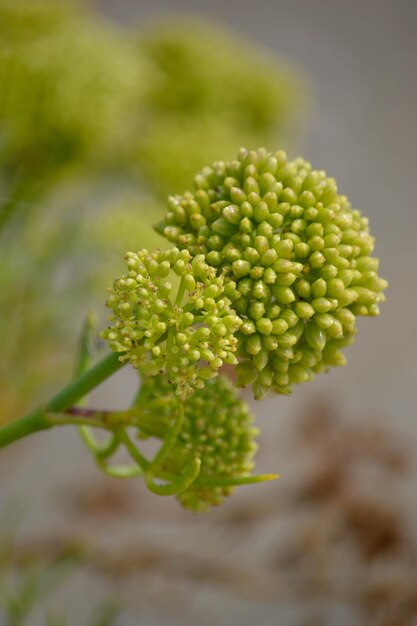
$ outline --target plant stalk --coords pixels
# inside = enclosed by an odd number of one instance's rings
[[[97,363],[74,379],[54,396],[47,404],[20,418],[11,422],[0,428],[0,448],[4,447],[33,433],[51,428],[59,423],[46,413],[59,413],[67,410],[96,387],[103,382],[124,365],[120,362],[118,353],[110,353]]]

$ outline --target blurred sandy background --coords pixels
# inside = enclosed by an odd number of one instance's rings
[[[415,286],[417,219],[415,183],[417,132],[417,3],[412,0],[302,0],[212,1],[158,0],[96,0],[96,7],[116,21],[146,23],[167,13],[190,12],[213,19],[275,51],[305,72],[312,84],[313,100],[305,125],[308,133],[293,149],[336,178],[340,189],[369,216],[383,275],[391,283],[380,319],[362,321],[357,343],[348,350],[348,365],[318,378],[314,384],[297,386],[292,397],[267,399],[253,407],[262,430],[259,469],[282,473],[277,484],[242,488],[217,511],[199,517],[180,510],[174,501],[149,495],[142,484],[122,484],[100,476],[72,429],[44,434],[2,453],[0,460],[1,506],[13,503],[24,511],[18,537],[39,552],[39,541],[89,545],[94,556],[47,602],[68,617],[68,624],[85,624],[93,605],[110,596],[119,598],[123,606],[116,625],[177,625],[346,626],[372,625],[396,626],[417,624],[417,476],[415,463],[416,431],[417,334],[415,328],[417,293]],[[124,406],[132,393],[132,375],[122,373],[94,398],[97,404]],[[43,611],[37,611],[29,625],[43,625]]]

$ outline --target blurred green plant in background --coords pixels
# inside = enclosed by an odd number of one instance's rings
[[[195,172],[206,164],[222,158],[232,158],[242,145],[257,146],[267,144],[274,138],[276,144],[285,141],[291,134],[300,109],[300,85],[298,77],[284,65],[249,42],[215,26],[192,20],[164,22],[150,30],[141,41],[141,51],[152,68],[152,78],[145,95],[145,104],[148,121],[138,145],[140,164],[149,180],[153,181],[155,193],[161,194],[180,192],[189,187]]]
[[[18,532],[22,514],[21,508],[9,502],[0,514],[0,624],[4,626],[29,626],[37,616],[47,626],[68,626],[73,623],[62,610],[56,608],[56,594],[78,575],[82,574],[92,556],[90,547],[81,541],[70,538],[49,538],[31,541],[23,546]],[[111,594],[89,607],[88,618],[82,622],[84,626],[112,626],[123,609],[123,602],[119,594]]]
[[[204,163],[234,155],[240,145],[285,144],[295,130],[305,93],[300,76],[249,42],[206,22],[189,19],[169,21],[146,30],[135,26],[127,30],[105,20],[82,4],[39,0],[0,0],[0,272],[1,294],[0,337],[4,356],[0,370],[2,407],[0,421],[12,420],[35,396],[40,399],[57,380],[71,372],[66,350],[74,341],[87,306],[101,310],[102,292],[121,267],[125,250],[156,246],[151,235],[143,236],[148,226],[163,215],[166,192],[181,192],[191,185],[194,172]]]
[[[8,208],[1,213],[3,222],[10,211],[28,210],[28,202],[46,192],[64,172],[91,167],[103,168],[121,159],[129,142],[130,125],[129,116],[136,122],[140,110],[145,71],[135,51],[132,39],[119,30],[78,6],[59,2],[42,1],[28,2],[6,0],[0,3],[0,81],[2,85],[0,113],[1,142],[0,151],[2,194],[8,196]]]

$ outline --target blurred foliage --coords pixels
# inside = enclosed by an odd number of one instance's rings
[[[17,530],[20,515],[15,506],[9,504],[2,512],[0,520],[0,622],[2,626],[29,626],[35,614],[44,614],[45,626],[69,626],[70,623],[62,612],[51,608],[53,600],[52,596],[83,568],[88,557],[88,549],[75,542],[53,540],[49,543],[28,545],[23,551],[19,544]],[[109,597],[95,606],[84,626],[112,626],[121,610],[121,602],[114,597]]]
[[[300,79],[288,68],[257,47],[246,37],[238,37],[218,27],[194,20],[185,19],[157,25],[141,40],[143,53],[152,69],[152,79],[145,94],[145,104],[148,121],[139,143],[140,163],[148,177],[153,181],[156,193],[178,193],[189,187],[196,170],[215,160],[232,158],[242,145],[257,147],[271,141],[282,142],[288,137],[300,111],[302,89]]]
[[[165,194],[191,186],[193,173],[204,163],[233,154],[241,144],[285,143],[294,131],[300,102],[305,101],[299,76],[246,40],[205,22],[187,19],[156,25],[144,32],[138,27],[124,28],[108,21],[81,3],[50,0],[0,0],[0,308],[0,338],[4,356],[0,370],[0,422],[14,418],[36,397],[40,400],[53,384],[71,373],[71,349],[87,308],[104,309],[105,289],[122,266],[125,250],[162,245],[150,227],[163,214]]]
[[[78,559],[73,555],[63,553],[55,557],[46,567],[30,557],[18,566],[14,555],[16,540],[16,534],[15,530],[16,520],[11,508],[7,508],[0,521],[1,534],[0,539],[0,622],[6,626],[24,626],[38,604],[67,578]]]
[[[76,5],[47,0],[28,2],[20,0],[1,0],[0,5],[0,84],[7,87],[0,92],[0,147],[1,185],[14,202],[35,198],[45,191],[65,168],[77,169],[86,167],[86,161],[100,168],[121,158],[129,142],[130,125],[129,116],[136,122],[141,105],[141,97],[144,73],[140,58],[135,55],[132,38]]]
[[[50,392],[58,377],[62,379],[71,375],[75,355],[73,346],[87,311],[99,307],[106,297],[106,289],[116,271],[123,269],[125,250],[137,247],[138,240],[144,246],[154,247],[158,236],[149,227],[150,216],[145,211],[140,201],[128,191],[117,189],[106,198],[106,191],[98,184],[86,188],[70,185],[45,199],[41,209],[28,214],[13,237],[2,242],[0,273],[1,292],[0,303],[14,314],[0,316],[0,334],[3,352],[10,357],[0,365],[2,408],[0,412],[0,422],[23,412],[29,399],[43,399],[41,394]],[[155,202],[151,197],[146,207],[155,211]],[[10,358],[16,364],[10,369]],[[94,191],[98,193],[98,198],[93,197]]]

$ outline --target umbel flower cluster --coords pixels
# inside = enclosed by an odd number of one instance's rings
[[[284,151],[270,153],[263,149],[249,151],[242,149],[236,160],[216,163],[203,169],[195,178],[195,191],[168,198],[169,209],[157,230],[179,248],[188,250],[192,256],[203,255],[207,263],[225,276],[228,296],[242,323],[237,331],[238,385],[253,384],[255,397],[260,398],[267,392],[290,393],[293,384],[313,379],[314,374],[345,363],[341,349],[351,343],[356,333],[356,316],[377,316],[387,282],[378,277],[378,260],[371,256],[375,241],[369,232],[368,220],[351,207],[347,197],[338,193],[335,180],[327,177],[324,171],[314,171],[309,163],[300,158],[288,162]]]
[[[255,441],[258,431],[253,425],[253,418],[246,403],[238,397],[238,392],[229,379],[221,375],[206,382],[202,388],[190,396],[184,403],[184,419],[174,444],[162,464],[161,470],[176,476],[184,474],[184,468],[191,459],[198,458],[201,462],[201,467],[197,478],[191,485],[176,496],[184,507],[197,511],[207,510],[212,506],[221,504],[226,496],[232,494],[234,481],[238,477],[248,476],[253,468],[253,457],[257,448]],[[175,412],[177,401],[166,376],[147,377],[142,385],[141,402],[148,406],[156,405],[157,409],[148,421],[140,430],[140,436],[161,437]]]
[[[217,375],[224,364],[235,367],[238,387],[252,385],[256,399],[270,392],[290,394],[293,384],[311,380],[315,374],[346,362],[341,350],[355,339],[357,316],[377,316],[387,282],[378,276],[378,260],[372,256],[374,245],[367,221],[337,190],[336,182],[301,158],[288,162],[284,152],[249,151],[242,149],[235,161],[214,163],[195,176],[194,191],[169,198],[166,216],[156,229],[174,245],[170,250],[151,252],[144,250],[126,255],[128,272],[114,281],[107,304],[112,309],[111,324],[102,334],[113,350],[139,370],[143,381],[140,405],[151,412],[145,428],[139,422],[139,435],[163,438],[162,453],[146,468],[148,487],[157,492],[153,477],[166,477],[173,481],[168,493],[175,493],[184,506],[200,511],[221,502],[234,486],[269,478],[250,476],[255,434],[247,407],[241,402],[232,384]]]
[[[174,249],[151,253],[145,250],[127,254],[128,273],[115,281],[108,303],[113,310],[114,325],[103,333],[103,337],[109,340],[109,346],[113,350],[125,353],[123,357],[144,374],[154,376],[166,373],[171,383],[175,385],[177,395],[184,399],[196,388],[202,388],[205,381],[215,376],[218,370],[224,363],[236,364],[237,339],[235,334],[242,322],[230,305],[230,301],[225,292],[224,274],[217,276],[216,271],[206,263],[203,254],[192,257],[189,251]],[[175,298],[171,297],[174,286],[170,278],[180,278]]]

